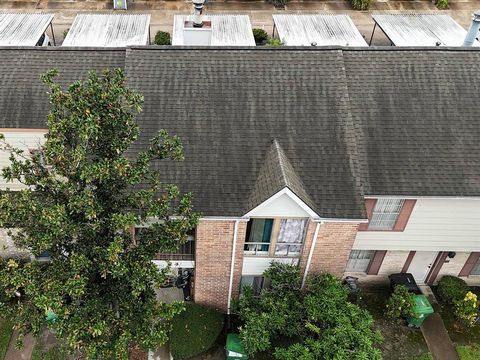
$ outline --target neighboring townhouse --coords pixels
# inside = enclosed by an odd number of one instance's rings
[[[477,100],[479,51],[471,49],[343,48],[169,48],[133,47],[125,50],[59,49],[0,50],[0,60],[7,65],[0,70],[0,126],[3,131],[17,132],[27,129],[43,129],[49,101],[37,76],[51,67],[59,68],[62,82],[67,83],[84,76],[86,69],[107,67],[124,67],[130,86],[145,94],[143,112],[138,118],[142,134],[129,153],[132,157],[146,146],[156,130],[163,129],[180,136],[185,149],[185,162],[162,161],[156,164],[164,183],[177,183],[183,192],[194,192],[194,207],[203,214],[200,222],[187,243],[175,254],[159,254],[155,262],[162,267],[170,259],[173,268],[194,270],[194,299],[227,311],[232,297],[238,296],[242,284],[252,284],[257,291],[263,286],[262,274],[272,261],[299,264],[303,277],[314,271],[329,271],[338,276],[357,274],[364,281],[385,280],[388,273],[411,271],[419,282],[431,283],[442,274],[462,275],[475,284],[480,250],[480,137]]]

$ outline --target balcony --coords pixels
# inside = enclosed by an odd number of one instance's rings
[[[244,256],[259,256],[282,257],[299,257],[302,251],[303,244],[291,242],[292,243],[277,243],[274,250],[271,251],[271,244],[263,242],[246,242],[244,245]]]
[[[188,240],[184,244],[180,245],[176,252],[168,253],[158,253],[154,260],[173,261],[195,261],[195,240]]]

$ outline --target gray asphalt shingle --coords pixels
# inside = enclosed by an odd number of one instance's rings
[[[124,67],[131,87],[145,95],[144,111],[138,118],[142,136],[130,151],[131,156],[144,149],[158,130],[164,129],[181,137],[185,150],[185,162],[166,161],[155,164],[165,183],[178,183],[182,192],[193,191],[195,208],[206,216],[241,216],[286,185],[323,218],[365,218],[363,195],[452,196],[480,196],[480,135],[478,99],[480,52],[473,49],[329,48],[221,48],[152,48],[109,49],[0,49],[0,128],[44,128],[48,104],[46,90],[39,80],[39,75],[54,66],[60,70],[63,85],[84,77],[88,70],[109,67]]]

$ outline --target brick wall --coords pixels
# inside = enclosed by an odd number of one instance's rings
[[[342,277],[357,233],[359,223],[325,223],[321,224],[310,266],[309,273],[323,271],[327,271],[337,276]],[[307,232],[306,242],[313,237],[316,224],[311,223]],[[310,250],[310,246],[306,246],[301,261],[301,266],[304,267]]]
[[[233,243],[235,220],[229,220],[227,221],[201,221],[197,227],[196,232],[195,295],[195,302],[198,303],[211,306],[221,311],[226,312],[228,304],[228,295],[230,278],[231,258]],[[246,226],[246,222],[239,222],[237,237],[237,247],[235,257],[233,295],[238,294],[242,266],[243,264],[243,243],[245,238]]]

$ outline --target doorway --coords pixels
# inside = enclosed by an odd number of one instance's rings
[[[407,271],[412,274],[415,280],[419,284],[424,284],[427,277],[432,267],[438,252],[417,251],[414,256]]]

